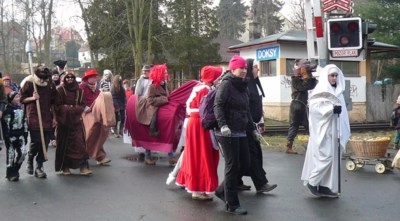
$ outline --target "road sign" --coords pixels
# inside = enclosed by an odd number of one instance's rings
[[[341,57],[358,57],[358,50],[352,49],[348,50],[335,50],[331,51],[332,53],[332,57],[336,58]]]
[[[336,9],[341,10],[347,12],[349,12],[351,9],[351,0],[326,0],[322,2],[323,6],[323,12],[328,12],[332,11]]]

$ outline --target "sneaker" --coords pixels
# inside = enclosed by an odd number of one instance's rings
[[[192,194],[192,198],[193,200],[206,201],[212,201],[213,199],[213,197],[207,194],[203,193],[199,194],[198,193],[194,193]]]
[[[256,188],[256,192],[259,193],[267,192],[271,191],[277,187],[277,184],[273,184],[271,185],[267,183],[267,184],[264,185],[260,187]]]
[[[247,185],[241,184],[237,186],[237,189],[240,191],[246,191],[252,189],[250,188],[252,187]]]
[[[106,157],[100,161],[97,161],[97,165],[105,165],[111,162],[112,161],[108,158]]]
[[[47,176],[47,175],[44,171],[42,167],[37,167],[35,170],[34,175],[35,177],[40,178],[46,178]]]
[[[247,210],[241,207],[239,207],[233,210],[230,210],[229,208],[225,210],[226,212],[236,215],[245,215],[247,214]]]
[[[80,168],[80,175],[86,176],[92,174],[92,171],[86,168],[82,168],[81,170]]]
[[[308,188],[314,196],[320,197],[321,195],[322,194],[318,192],[318,190],[317,186],[313,186],[308,183],[307,186]]]
[[[318,193],[319,192],[321,196],[322,197],[333,198],[337,198],[339,197],[338,193],[335,193],[331,191],[328,187],[320,186],[319,187]]]
[[[166,184],[169,185],[177,178],[175,177],[170,173],[166,181]]]
[[[178,161],[176,157],[171,157],[169,160],[169,165],[171,166],[175,166],[177,162]]]
[[[294,148],[287,148],[286,153],[289,154],[299,154],[297,152],[292,149]]]
[[[154,159],[149,158],[145,158],[144,161],[146,165],[155,165],[156,164],[156,160]]]
[[[64,168],[62,172],[63,175],[71,175],[71,173],[69,169],[70,168]]]

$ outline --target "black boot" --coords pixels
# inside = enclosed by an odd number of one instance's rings
[[[37,168],[35,170],[35,177],[40,178],[46,178],[47,176],[48,175],[44,172],[43,168],[43,164],[41,163],[37,163]]]
[[[26,171],[29,175],[33,175],[33,171],[34,173],[33,168],[34,168],[33,165],[33,160],[34,156],[33,155],[29,153],[28,155],[27,166]]]

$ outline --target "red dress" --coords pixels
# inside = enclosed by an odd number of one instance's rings
[[[194,88],[187,102],[187,110],[190,115],[186,131],[186,140],[181,167],[176,180],[176,184],[180,186],[184,186],[189,193],[213,193],[216,189],[218,185],[218,179],[217,170],[219,159],[219,151],[214,149],[213,146],[210,135],[210,131],[204,130],[201,124],[198,109],[201,98],[207,94],[209,90],[209,87],[205,85],[199,85]]]

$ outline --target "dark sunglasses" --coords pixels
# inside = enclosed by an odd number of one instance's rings
[[[70,76],[68,76],[64,78],[68,79],[75,79],[75,77]]]

